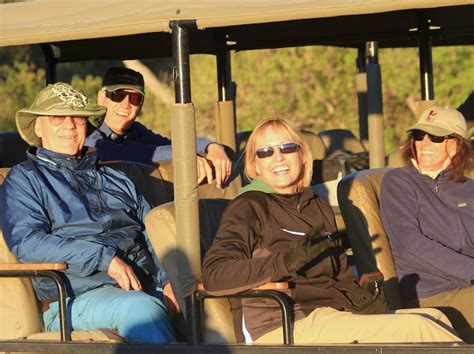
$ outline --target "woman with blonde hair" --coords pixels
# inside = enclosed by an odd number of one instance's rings
[[[258,123],[247,143],[245,173],[252,183],[242,188],[240,195],[226,207],[218,233],[204,260],[203,271],[204,285],[209,292],[221,295],[238,293],[273,281],[286,281],[292,284],[287,294],[291,300],[295,343],[315,343],[388,342],[392,343],[421,342],[460,342],[445,316],[437,310],[417,310],[424,315],[406,313],[387,314],[388,309],[381,292],[371,292],[357,283],[352,274],[337,231],[331,206],[315,194],[309,186],[312,172],[312,157],[307,145],[299,133],[286,122],[278,118],[269,118]],[[280,343],[282,338],[281,314],[278,306],[272,299],[242,299],[245,325],[255,343]]]

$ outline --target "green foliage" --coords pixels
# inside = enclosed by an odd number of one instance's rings
[[[300,47],[295,48],[232,52],[232,78],[237,84],[236,104],[239,130],[250,130],[261,119],[267,116],[278,115],[294,123],[299,128],[316,131],[334,128],[346,128],[358,135],[358,106],[355,88],[355,70],[356,50],[328,47]],[[416,121],[413,111],[413,102],[420,99],[420,84],[418,60],[418,50],[414,48],[380,49],[379,61],[382,73],[386,152],[394,150],[404,138],[406,128]],[[26,47],[0,48],[0,74],[0,95],[3,105],[0,115],[0,130],[15,130],[14,117],[16,110],[30,105],[36,94],[45,84],[41,54],[37,48]],[[458,107],[473,89],[474,75],[474,47],[437,47],[433,51],[435,94],[437,103]],[[215,57],[208,55],[191,56],[192,99],[196,109],[196,129],[198,135],[215,138],[214,107],[217,100],[216,64]],[[99,61],[84,63],[65,63],[58,66],[58,79],[72,84],[82,89],[94,99],[101,84],[101,76],[107,67],[121,65],[120,62]],[[171,125],[171,107],[148,92],[139,120],[152,129],[170,137]],[[169,59],[144,61],[159,77],[173,96],[174,90],[171,74],[171,63]]]
[[[14,118],[16,111],[22,108],[30,106],[39,90],[44,87],[45,78],[43,69],[36,69],[34,65],[31,65],[24,62],[14,62],[13,65],[0,65],[0,97],[2,97],[2,108],[0,111],[0,131],[16,130]]]

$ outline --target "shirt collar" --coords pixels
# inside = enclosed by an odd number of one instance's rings
[[[55,152],[41,147],[33,148],[28,149],[28,156],[52,165],[56,167],[66,167],[70,169],[82,170],[83,169],[89,169],[97,161],[97,157],[95,148],[85,147],[84,150],[84,154],[82,158],[78,160],[73,156]]]
[[[121,136],[113,132],[104,121],[100,127],[99,130],[104,134],[107,139],[117,142],[121,142],[128,139],[132,138],[135,136],[136,126],[135,121],[132,125],[127,131],[124,135]]]
[[[424,171],[419,165],[416,160],[412,158],[411,161],[413,165],[417,170],[419,173],[427,176],[434,180],[438,177],[441,172],[445,170],[445,169],[442,168],[438,170],[432,171]]]

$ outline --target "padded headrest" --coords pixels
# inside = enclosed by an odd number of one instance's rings
[[[383,177],[390,168],[381,168],[358,171],[343,177],[338,186],[338,199],[339,205],[350,241],[359,275],[374,272],[378,270],[383,273],[385,281],[385,290],[387,299],[391,308],[398,308],[400,303],[398,291],[398,280],[389,241],[380,216],[380,192]]]
[[[337,150],[342,150],[353,153],[357,153],[366,151],[366,149],[362,143],[350,130],[342,129],[331,129],[322,131],[318,134],[322,139],[327,151],[326,156],[331,154]]]

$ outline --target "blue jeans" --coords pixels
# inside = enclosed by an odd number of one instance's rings
[[[106,328],[116,329],[127,342],[165,343],[175,341],[175,337],[166,308],[162,301],[162,292],[158,290],[148,293],[140,291],[127,291],[111,286],[104,286],[87,292],[76,297],[67,299],[68,326],[74,330],[94,330]],[[46,331],[59,331],[59,305],[57,301],[50,304],[50,308],[43,315]]]

